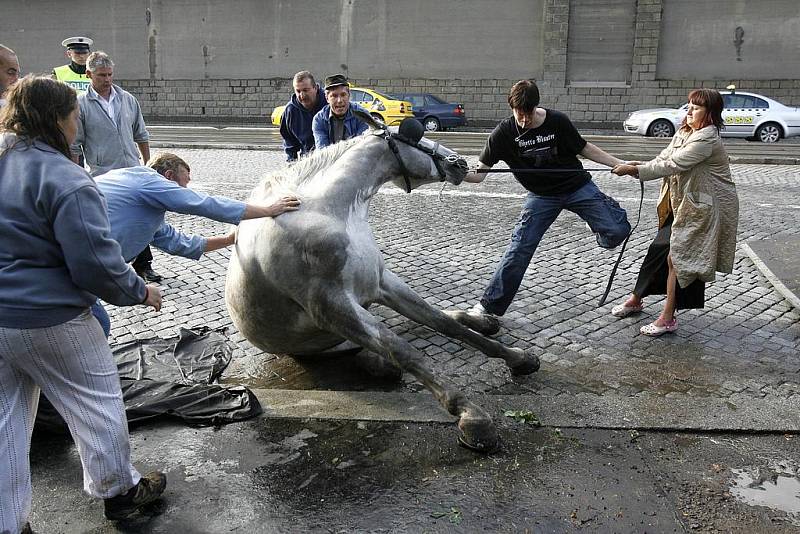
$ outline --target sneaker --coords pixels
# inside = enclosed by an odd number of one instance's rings
[[[147,282],[159,282],[163,280],[163,277],[156,272],[150,267],[148,267],[141,270],[137,270],[137,274]]]
[[[124,519],[134,513],[142,506],[150,503],[158,499],[164,491],[166,486],[166,477],[164,473],[154,471],[142,477],[137,485],[126,492],[117,496],[110,498],[104,500],[105,514],[106,518],[112,520]]]

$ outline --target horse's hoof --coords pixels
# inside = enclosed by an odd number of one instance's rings
[[[462,446],[476,452],[488,454],[498,451],[501,446],[500,438],[493,423],[490,418],[470,418],[463,415],[458,424],[460,434],[458,437],[458,443]]]
[[[501,449],[501,442],[499,436],[492,446],[488,446],[483,443],[473,444],[466,441],[463,435],[459,435],[458,438],[458,445],[470,450],[476,452],[483,454],[491,454],[497,452]]]
[[[539,370],[540,366],[540,359],[534,354],[525,352],[524,355],[524,360],[520,363],[510,367],[510,371],[513,376],[522,376],[531,374]]]
[[[463,325],[485,336],[491,336],[497,334],[500,329],[500,321],[496,316],[485,314],[480,315],[474,314],[461,310],[453,310],[443,312]]]

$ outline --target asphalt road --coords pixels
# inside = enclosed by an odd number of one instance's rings
[[[217,148],[227,148],[281,150],[281,140],[278,129],[274,127],[226,127],[220,128],[208,126],[148,126],[151,136],[151,144],[156,147]],[[733,163],[767,163],[800,164],[800,144],[789,142],[781,142],[773,144],[756,143],[737,139],[726,139],[725,143]],[[584,135],[586,139],[618,157],[625,159],[649,159],[655,156],[668,144],[669,140],[625,135]],[[485,144],[488,133],[454,131],[430,133],[427,137],[436,140],[465,155],[478,155]]]

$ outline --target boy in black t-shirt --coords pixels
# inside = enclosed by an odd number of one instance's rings
[[[512,302],[533,255],[543,235],[564,208],[573,212],[587,222],[601,247],[611,249],[622,243],[631,230],[626,213],[614,199],[602,193],[582,166],[576,155],[612,167],[622,162],[594,145],[585,141],[566,115],[557,111],[539,107],[539,90],[533,80],[521,80],[513,86],[507,99],[514,116],[503,120],[492,132],[480,157],[479,169],[489,169],[501,160],[506,162],[511,170],[536,168],[559,169],[559,172],[515,173],[515,177],[529,192],[509,244],[481,300],[467,313],[474,316],[503,315]],[[471,172],[465,177],[464,182],[479,183],[485,179],[486,174]]]

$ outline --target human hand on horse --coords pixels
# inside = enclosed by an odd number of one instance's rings
[[[265,205],[249,203],[246,206],[245,212],[242,220],[263,217],[275,217],[285,212],[298,210],[300,205],[300,200],[294,196],[287,196],[282,198],[270,205]]]

